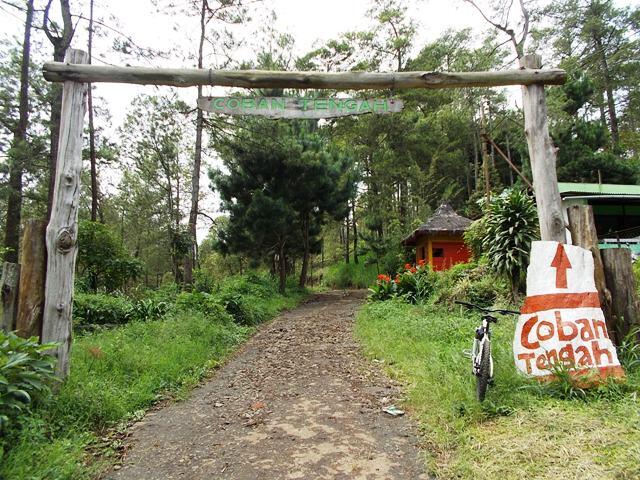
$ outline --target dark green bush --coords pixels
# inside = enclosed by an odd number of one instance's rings
[[[18,419],[18,417],[26,413],[30,405],[36,400],[46,396],[50,393],[49,385],[53,380],[55,359],[43,352],[52,348],[54,344],[39,345],[37,337],[26,339],[17,336],[12,332],[6,333],[0,330],[0,433]]]
[[[77,293],[74,298],[73,317],[75,325],[109,325],[124,324],[132,319],[133,307],[133,302],[124,297],[116,297],[103,294],[89,294]]]
[[[508,279],[515,294],[524,284],[526,269],[529,262],[529,255],[532,241],[539,239],[538,218],[534,200],[524,192],[517,189],[510,189],[493,198],[486,208],[485,216],[483,220],[486,228],[482,244],[483,252],[487,257],[493,270]]]
[[[133,304],[130,313],[130,318],[136,320],[145,321],[160,320],[169,310],[169,303],[162,301],[160,301],[150,298],[141,300]]]

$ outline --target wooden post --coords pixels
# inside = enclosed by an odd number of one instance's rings
[[[184,69],[155,68],[130,66],[79,65],[59,62],[46,62],[43,67],[43,74],[46,80],[53,82],[69,81],[97,83],[101,82],[116,83],[165,85],[179,87],[187,87],[203,85],[253,88],[338,89],[343,90],[425,88],[432,89],[518,85],[545,84],[561,85],[565,83],[567,75],[563,69],[526,69],[483,72],[447,72],[425,71],[399,72],[312,72],[244,70]]]
[[[80,188],[80,177],[82,166],[82,143],[83,123],[86,108],[87,84],[65,81],[63,91],[57,173],[54,190],[51,218],[46,230],[47,264],[43,321],[42,342],[59,342],[58,346],[52,353],[57,357],[56,374],[63,378],[69,374],[69,354],[72,332],[71,319],[75,264],[77,252],[77,222]],[[66,62],[74,64],[88,63],[88,54],[79,50],[68,50]]]
[[[16,322],[16,328],[18,335],[27,338],[34,336],[40,337],[42,333],[42,316],[45,293],[46,255],[45,235],[47,225],[45,220],[30,219],[25,223],[22,242],[20,288],[18,302],[18,312]]]
[[[594,272],[595,284],[598,291],[601,305],[607,323],[607,327],[613,338],[616,327],[612,314],[611,307],[612,296],[610,291],[607,287],[604,268],[596,230],[592,207],[587,205],[576,205],[568,208],[567,211],[570,231],[572,240],[572,244],[586,249],[591,251],[594,261]]]
[[[547,111],[544,87],[541,83],[522,87],[523,93],[523,107],[525,119],[525,132],[527,139],[530,159],[542,240],[551,240],[565,243],[566,239],[565,228],[560,195],[557,181],[556,166],[556,152],[548,131]],[[523,67],[527,69],[541,69],[541,56],[533,54],[523,57]]]
[[[15,319],[17,311],[17,303],[19,286],[20,268],[19,264],[8,262],[4,262],[3,266],[2,275],[0,279],[0,293],[2,305],[2,314],[0,327],[6,332],[14,330],[15,326]]]
[[[610,332],[611,339],[618,345],[632,329],[640,327],[640,305],[638,299],[636,282],[632,267],[631,252],[626,248],[612,248],[602,250],[602,256],[607,286],[611,292],[612,308],[615,330]],[[640,333],[636,339],[640,343]]]

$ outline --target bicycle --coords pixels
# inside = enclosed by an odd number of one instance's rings
[[[491,353],[491,340],[490,323],[497,323],[497,318],[490,314],[495,313],[504,315],[511,314],[519,315],[521,312],[503,309],[489,309],[470,303],[458,301],[454,303],[478,310],[482,313],[482,323],[476,330],[472,350],[468,353],[472,361],[472,371],[476,378],[476,394],[479,402],[484,401],[488,386],[493,383],[493,359]]]

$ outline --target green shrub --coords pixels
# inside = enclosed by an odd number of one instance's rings
[[[135,280],[142,272],[142,264],[140,260],[132,256],[123,248],[122,243],[115,232],[107,225],[97,222],[85,221],[79,221],[78,236],[78,245],[79,245],[77,262],[78,276],[78,285],[89,291],[95,292],[100,288],[110,292],[122,289],[129,280]]]
[[[159,301],[150,298],[137,301],[132,306],[130,312],[130,318],[141,321],[147,321],[158,320],[164,316],[169,310],[169,304],[163,301]]]
[[[39,345],[37,337],[26,339],[17,336],[12,332],[6,333],[0,330],[0,433],[4,430],[20,416],[25,413],[34,400],[43,398],[50,392],[49,385],[53,380],[55,360],[52,356],[45,354],[45,351],[51,349],[55,344]]]
[[[127,323],[132,318],[133,304],[130,300],[124,297],[116,297],[103,294],[92,294],[76,293],[74,297],[73,317],[75,325],[114,325]]]
[[[366,258],[357,264],[353,263],[346,264],[342,262],[337,264],[332,265],[326,268],[323,274],[322,284],[328,287],[340,289],[355,288],[366,288],[375,282],[377,274],[377,270],[375,264],[367,263]]]
[[[504,190],[501,195],[494,197],[486,207],[486,213],[483,221],[486,226],[486,231],[483,241],[483,249],[492,268],[498,273],[505,276],[509,281],[514,293],[520,289],[524,282],[532,240],[539,238],[538,221],[534,200],[524,192],[517,189]]]
[[[423,260],[415,267],[410,264],[405,264],[404,271],[396,275],[395,279],[392,280],[390,276],[382,274],[378,276],[374,285],[369,288],[370,293],[369,300],[374,301],[382,301],[397,297],[401,297],[410,303],[418,303],[423,302],[429,298],[434,289],[436,281],[435,273],[431,271],[430,267]]]
[[[472,222],[472,223],[464,233],[464,239],[465,243],[469,248],[473,257],[476,261],[480,259],[484,252],[483,243],[487,230],[486,224],[483,217]]]

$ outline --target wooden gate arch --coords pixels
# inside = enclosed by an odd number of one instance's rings
[[[60,344],[53,353],[58,358],[56,374],[63,378],[68,375],[72,328],[71,321],[74,276],[77,251],[77,225],[82,159],[82,138],[88,83],[120,83],[182,87],[203,86],[217,86],[255,88],[328,89],[334,90],[403,89],[415,88],[430,89],[522,85],[525,128],[531,165],[542,239],[565,242],[565,228],[556,173],[556,152],[549,135],[544,85],[562,85],[566,80],[566,71],[559,69],[541,69],[541,56],[535,54],[524,56],[521,69],[483,72],[436,72],[430,71],[394,72],[301,72],[241,70],[186,69],[104,66],[89,65],[87,52],[70,49],[64,62],[48,62],[43,67],[44,79],[53,82],[64,82],[58,156],[51,217],[46,232],[47,262],[42,341]]]

